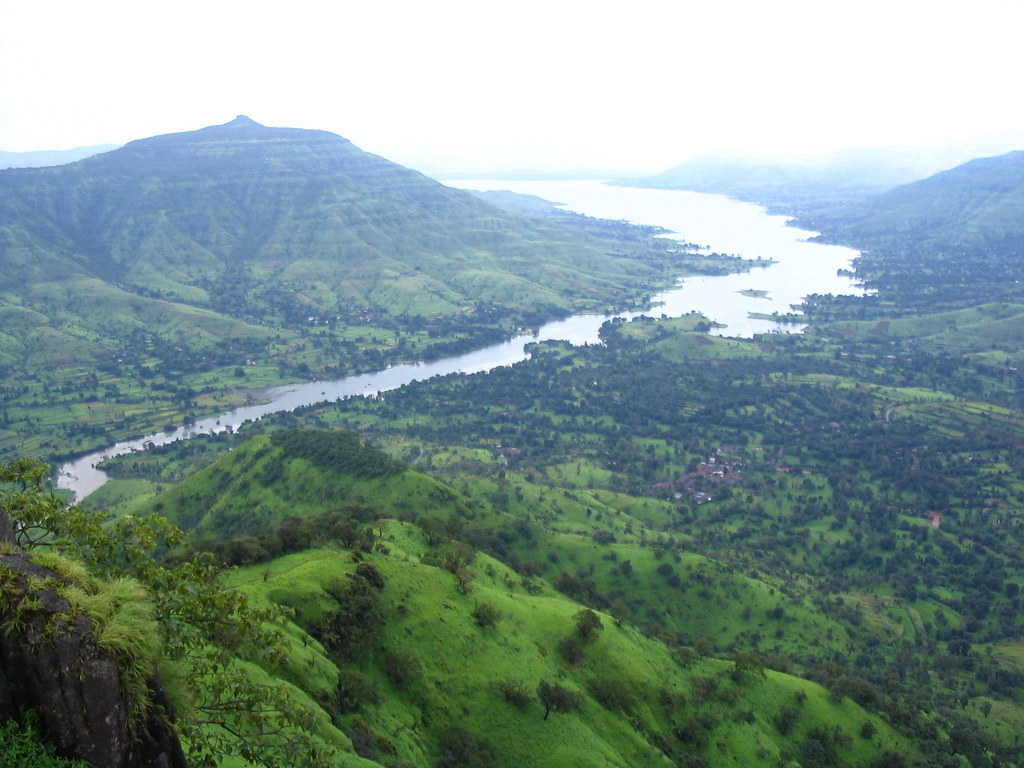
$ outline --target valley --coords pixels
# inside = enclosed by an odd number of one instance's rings
[[[531,198],[457,193],[338,148],[336,140],[297,132],[274,135],[302,164],[311,148],[397,206],[372,180],[443,197],[470,226],[435,253],[399,263],[404,247],[440,231],[437,222],[395,235],[363,205],[357,261],[372,244],[384,252],[372,318],[338,317],[341,289],[356,291],[359,269],[332,283],[316,264],[283,296],[255,286],[260,273],[297,276],[302,261],[273,260],[311,248],[319,231],[291,212],[268,230],[241,226],[245,209],[212,203],[201,221],[141,227],[159,267],[117,261],[122,251],[68,230],[54,235],[39,217],[9,232],[48,232],[48,248],[75,249],[89,285],[116,275],[116,290],[147,283],[140,270],[165,270],[167,295],[126,299],[139,311],[171,312],[148,344],[154,359],[247,336],[260,359],[167,375],[193,392],[174,406],[129,357],[91,384],[89,404],[115,403],[128,379],[176,430],[212,431],[111,458],[100,466],[111,478],[73,506],[49,485],[46,465],[18,453],[53,460],[154,426],[154,413],[116,423],[97,413],[90,439],[67,440],[74,417],[64,358],[42,367],[31,355],[6,366],[10,413],[23,420],[6,437],[0,504],[5,569],[25,557],[59,575],[29,582],[4,569],[9,637],[36,619],[32,590],[49,589],[90,615],[125,669],[160,672],[190,765],[439,766],[846,766],[944,768],[1014,766],[1024,761],[1024,627],[1021,623],[1024,488],[1021,305],[1012,277],[1019,266],[1016,156],[967,167],[861,202],[800,209],[801,223],[863,253],[825,264],[830,245],[807,260],[834,281],[813,289],[786,274],[786,253],[731,248],[679,226],[683,247],[663,236],[670,221],[608,222],[593,208],[576,217]],[[252,420],[200,422],[236,403],[216,400],[219,375],[233,366],[265,386],[315,377],[308,396]],[[174,173],[196,145],[263,136],[263,129],[240,119],[226,126],[128,144],[120,163],[156,161]],[[453,364],[421,377],[395,364],[470,349],[490,334],[526,351],[476,367]],[[553,316],[632,305],[631,311],[589,317],[591,334],[575,345],[553,332],[517,338]],[[390,364],[398,378],[369,397],[342,397],[326,377]],[[117,337],[117,324],[83,312],[76,321],[46,326],[53,339]],[[46,282],[27,279],[7,292],[10,317],[42,312]],[[698,294],[708,305],[643,305],[686,273],[679,302]],[[971,212],[947,230],[920,214],[946,204]],[[440,260],[455,241],[483,248],[459,267]],[[127,645],[122,611],[149,618],[129,624],[150,641]],[[109,612],[98,607],[125,582],[140,586]],[[43,322],[3,352],[39,348]],[[272,202],[300,198],[268,192],[250,196],[264,216]],[[91,300],[82,285],[65,287],[70,308]],[[462,271],[476,258],[495,272],[471,278]],[[852,274],[871,291],[841,295]],[[229,298],[226,267],[245,273]],[[723,323],[714,310],[733,302],[740,310]],[[388,282],[407,303],[380,300]],[[776,226],[792,250],[800,231]],[[777,327],[769,309],[800,323]],[[357,350],[337,345],[358,331]],[[747,237],[754,225],[725,225]]]

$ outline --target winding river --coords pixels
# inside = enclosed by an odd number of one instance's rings
[[[799,331],[803,326],[750,318],[750,313],[787,313],[809,293],[855,294],[861,290],[838,270],[848,268],[856,252],[842,247],[806,242],[814,234],[786,226],[786,217],[769,215],[761,207],[715,195],[681,191],[637,189],[610,186],[594,181],[541,181],[461,180],[448,185],[480,190],[503,189],[542,197],[589,216],[663,227],[683,241],[705,245],[714,251],[775,261],[769,266],[744,273],[710,277],[689,277],[675,288],[655,296],[655,309],[613,315],[627,319],[641,315],[678,317],[695,310],[724,326],[713,331],[722,336],[749,337],[757,333]],[[383,370],[336,380],[278,387],[265,393],[267,401],[196,422],[192,427],[121,442],[61,466],[56,486],[71,490],[79,501],[101,486],[108,478],[96,465],[103,459],[190,437],[232,429],[249,420],[319,402],[360,395],[369,396],[442,374],[484,372],[525,359],[524,346],[530,341],[565,340],[577,345],[599,342],[598,329],[611,315],[578,315],[542,326],[537,333],[456,356],[427,362],[391,366]]]

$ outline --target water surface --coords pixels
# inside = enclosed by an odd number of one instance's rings
[[[786,217],[769,215],[758,206],[704,193],[614,187],[591,181],[509,181],[481,180],[452,182],[451,186],[482,190],[505,189],[542,197],[589,216],[664,227],[682,241],[708,246],[713,251],[776,261],[771,266],[733,275],[687,278],[676,288],[652,297],[657,306],[650,310],[609,315],[579,315],[544,325],[537,333],[435,361],[390,366],[381,371],[325,381],[279,387],[265,392],[265,402],[199,421],[191,427],[124,441],[61,466],[57,486],[72,490],[79,500],[106,483],[107,476],[95,466],[104,459],[193,436],[235,429],[245,421],[256,420],[268,414],[347,397],[376,395],[415,381],[453,373],[479,373],[526,359],[525,344],[538,341],[565,340],[577,345],[600,342],[598,329],[610,317],[631,318],[640,315],[679,317],[695,310],[723,325],[712,332],[726,336],[749,337],[757,333],[799,331],[803,326],[749,318],[751,312],[786,314],[811,293],[856,293],[859,288],[836,271],[848,268],[856,252],[846,248],[805,242],[814,234],[786,226]]]

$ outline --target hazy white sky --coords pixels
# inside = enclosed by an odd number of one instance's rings
[[[1024,68],[1024,0],[617,0],[319,0],[177,0],[167,3],[124,0],[4,0],[0,4],[0,150],[21,151],[113,143],[223,123],[242,113],[266,125],[325,129],[347,137],[362,148],[416,168],[477,169],[543,166],[660,171],[704,150],[720,148],[798,151],[943,141],[1007,129],[1024,129],[1024,102],[1019,91]]]

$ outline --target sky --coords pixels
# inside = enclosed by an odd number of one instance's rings
[[[618,0],[318,0],[244,0],[3,0],[0,4],[0,151],[28,151],[113,143],[225,123],[242,113],[265,125],[323,129],[342,135],[364,149],[421,170],[460,171],[578,169],[655,172],[713,150],[808,153],[840,148],[946,142],[1000,131],[1024,130],[1024,100],[1020,96],[1024,0]]]

